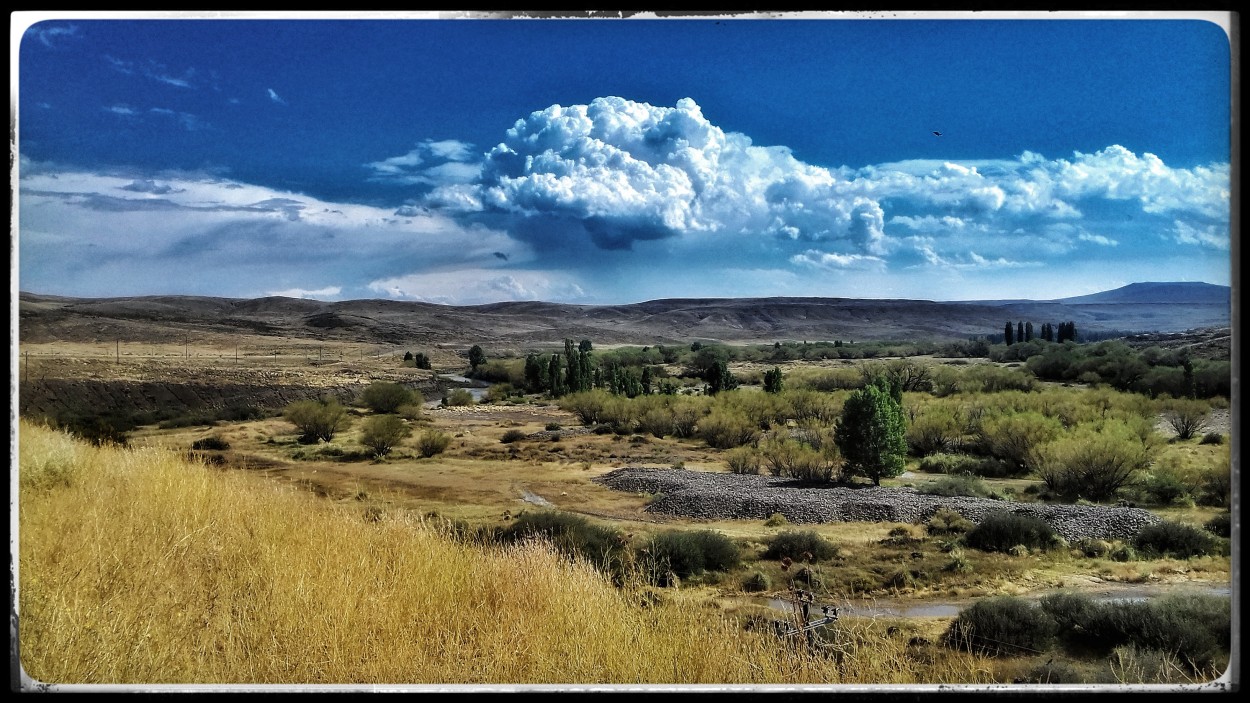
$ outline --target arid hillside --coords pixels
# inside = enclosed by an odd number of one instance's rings
[[[19,303],[19,335],[22,343],[77,342],[111,342],[178,343],[188,334],[226,337],[240,335],[367,344],[454,345],[482,343],[501,348],[560,343],[565,338],[589,338],[600,344],[657,344],[715,340],[730,342],[768,342],[790,340],[943,340],[1000,334],[1006,321],[1052,322],[1073,321],[1083,333],[1167,333],[1230,325],[1229,297],[1177,297],[1181,302],[1161,302],[1157,296],[1133,303],[1132,296],[1054,301],[933,302],[925,300],[804,298],[665,299],[625,305],[575,305],[539,302],[511,302],[474,306],[450,306],[392,300],[353,300],[332,302],[274,297],[251,299],[180,296],[80,299],[21,293]]]

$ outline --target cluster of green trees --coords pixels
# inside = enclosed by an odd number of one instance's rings
[[[1040,329],[1040,341],[1062,343],[1069,340],[1076,341],[1076,329],[1074,321],[1060,322],[1057,327],[1050,323],[1043,323]],[[1014,326],[1009,320],[1004,327],[1003,340],[1006,345],[1010,346],[1016,343],[1031,342],[1034,338],[1034,327],[1032,322],[1019,321]]]
[[[411,351],[407,351],[403,358],[404,364],[410,363],[417,368],[427,370],[432,368],[430,357],[423,352],[419,352],[414,355]]]

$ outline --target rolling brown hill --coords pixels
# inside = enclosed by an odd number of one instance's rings
[[[188,333],[242,334],[374,344],[485,344],[517,348],[558,344],[565,338],[590,339],[599,344],[649,344],[700,341],[753,342],[843,340],[947,340],[1001,334],[1006,321],[1075,322],[1078,330],[1091,333],[1166,333],[1230,325],[1230,288],[1203,284],[1133,284],[1148,287],[1150,294],[1136,301],[1131,286],[1111,292],[1067,300],[952,302],[918,300],[833,298],[750,298],[664,299],[624,305],[577,305],[541,302],[504,302],[470,307],[375,299],[331,302],[277,297],[242,299],[192,296],[155,296],[107,298],[70,298],[21,292],[18,305],[20,341],[29,343],[129,341],[158,342],[178,340]]]

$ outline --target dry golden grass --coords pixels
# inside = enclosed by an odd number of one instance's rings
[[[839,659],[783,646],[773,635],[746,631],[731,617],[676,597],[645,608],[635,588],[614,588],[592,568],[563,560],[541,544],[491,550],[453,542],[432,525],[399,510],[370,522],[361,506],[322,500],[239,471],[223,471],[188,462],[167,449],[90,448],[49,429],[20,423],[18,606],[21,662],[27,674],[40,682],[60,684],[109,683],[378,683],[382,684],[569,683],[792,684],[811,683],[980,683],[993,679],[985,660],[953,652],[920,660],[910,656],[906,643],[850,626],[838,634]]]

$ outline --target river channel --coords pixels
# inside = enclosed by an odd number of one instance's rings
[[[823,601],[818,599],[813,605],[812,612],[819,612],[820,605],[831,605],[838,608],[841,615],[851,617],[936,618],[953,618],[979,599],[974,598],[958,599],[941,599],[866,598]],[[1102,584],[1096,589],[1070,589],[1065,592],[1083,592],[1096,601],[1140,601],[1174,593],[1194,592],[1206,595],[1231,596],[1231,586],[1216,584]],[[790,601],[779,597],[752,599],[756,604],[763,604],[787,614],[794,613],[794,604]],[[1056,590],[1042,593],[1034,593],[1021,596],[1026,599],[1036,601],[1049,594],[1066,591]]]

